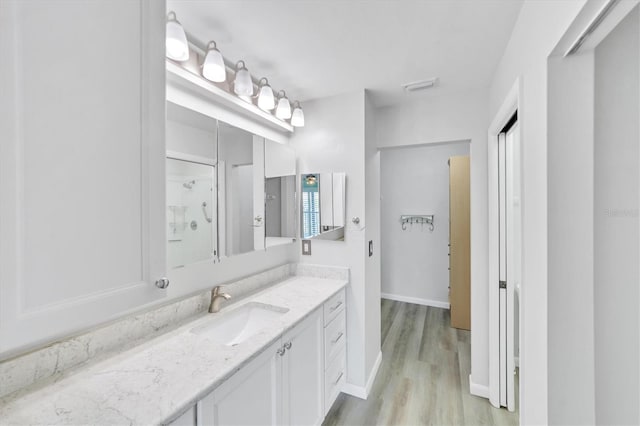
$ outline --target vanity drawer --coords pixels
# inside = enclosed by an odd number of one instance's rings
[[[339,354],[329,365],[325,373],[325,415],[331,408],[331,407],[340,393],[346,380],[346,365],[345,348],[344,344]]]
[[[345,290],[343,289],[324,303],[324,322],[325,326],[331,322],[341,311],[344,311],[345,305]]]
[[[340,313],[325,327],[324,334],[325,360],[325,370],[340,351],[344,349],[346,338],[346,314],[343,308]]]

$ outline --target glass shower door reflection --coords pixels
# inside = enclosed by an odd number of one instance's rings
[[[202,261],[213,260],[217,254],[217,236],[215,187],[216,171],[213,165],[197,163],[174,158],[167,158],[167,192],[166,196],[167,204],[167,255],[169,268],[175,268]]]

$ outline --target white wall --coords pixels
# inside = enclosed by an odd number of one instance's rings
[[[523,279],[521,295],[521,328],[520,379],[521,401],[520,412],[522,424],[544,424],[548,422],[547,401],[547,256],[547,182],[546,178],[547,162],[547,119],[547,57],[584,4],[584,0],[566,1],[525,1],[504,54],[496,69],[489,93],[489,118],[493,119],[506,96],[518,77],[522,78],[521,108],[519,112],[519,120],[522,127],[523,215]],[[473,352],[488,350],[481,347],[489,342],[472,339]],[[488,369],[488,364],[473,369],[474,380],[480,368]],[[472,316],[472,327],[476,327],[478,316]]]
[[[449,229],[449,174],[448,159],[453,156],[465,156],[469,154],[469,142],[464,142],[390,149],[383,150],[381,154],[381,190],[382,268],[382,294],[392,298],[409,298],[426,305],[445,307],[449,307],[449,261],[448,257]],[[405,214],[434,215],[434,229],[431,233],[428,225],[407,225],[403,232],[400,222],[400,216]]]
[[[639,250],[638,238],[639,178],[639,142],[640,47],[639,15],[638,7],[595,49],[595,127],[594,260],[595,386],[596,424],[640,424],[638,401],[640,396],[638,378],[639,341],[638,286],[640,279],[638,262]]]
[[[384,148],[456,141],[470,141],[471,175],[471,319],[472,324],[471,343],[471,386],[487,395],[489,358],[488,347],[488,294],[487,173],[487,152],[486,148],[488,123],[487,104],[487,91],[474,91],[445,96],[418,95],[413,101],[409,96],[406,103],[395,106],[376,109],[377,144],[379,148]]]
[[[365,282],[365,229],[367,222],[365,211],[365,91],[356,92],[305,102],[306,123],[291,139],[291,145],[298,153],[299,173],[346,172],[346,213],[345,242],[312,239],[312,256],[300,256],[300,262],[307,263],[346,266],[350,268],[350,284],[347,289],[347,330],[349,342],[347,349],[347,384],[362,390],[366,387],[375,359],[380,351],[379,341],[380,323],[366,314],[368,310],[379,311],[379,284]],[[361,222],[357,225],[350,220],[354,217],[359,217]],[[296,247],[301,250],[300,243]]]

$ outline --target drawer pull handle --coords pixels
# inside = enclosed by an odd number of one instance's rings
[[[337,378],[334,383],[334,385],[338,384],[341,379],[343,376],[343,372],[341,372],[339,376]]]
[[[332,339],[332,344],[335,344],[336,343],[343,337],[344,333],[342,332],[340,332],[338,336],[333,340]]]
[[[277,354],[280,356],[284,356],[284,355],[286,351],[284,348],[280,348],[277,350]]]
[[[292,342],[288,342],[284,344],[284,348],[287,350],[290,350],[292,346]]]
[[[343,302],[341,301],[339,301],[336,305],[330,308],[330,312],[333,312],[341,306]]]

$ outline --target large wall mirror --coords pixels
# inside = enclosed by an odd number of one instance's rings
[[[216,212],[215,181],[216,177],[215,166],[211,164],[198,163],[177,158],[168,157],[166,166],[167,182],[166,192],[167,208],[167,235],[168,243],[167,250],[169,268],[175,268],[194,262],[214,260],[217,253],[216,246],[217,240],[215,218]]]
[[[267,248],[275,246],[295,242],[297,224],[296,205],[296,175],[265,178],[265,244]]]
[[[340,241],[344,241],[346,186],[346,173],[308,173],[301,175],[301,207],[300,222],[302,239],[320,239]]]
[[[297,228],[296,165],[295,151],[286,145],[269,140],[265,140],[265,245],[267,249],[274,246],[292,243],[295,241]]]
[[[264,176],[264,139],[239,128],[230,125],[219,121],[218,128],[218,143],[219,147],[218,164],[219,183],[218,188],[219,218],[219,245],[221,257],[237,255],[264,248],[264,208],[263,204],[264,190],[263,184]]]
[[[166,130],[167,140],[166,185],[167,257],[168,265],[171,269],[202,261],[214,261],[217,257],[217,200],[215,189],[217,185],[217,120],[172,103],[167,103],[167,115]]]
[[[268,140],[244,130],[168,101],[167,106],[167,157],[166,168],[167,190],[167,239],[168,267],[172,269],[203,261],[215,262],[236,255],[294,242],[298,227],[296,168],[295,152],[287,145]]]

